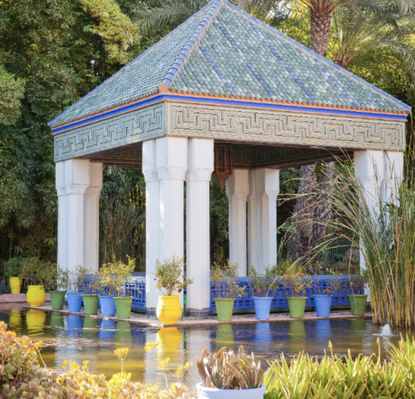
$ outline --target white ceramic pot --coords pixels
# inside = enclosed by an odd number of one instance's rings
[[[198,399],[263,399],[265,392],[265,385],[260,388],[243,390],[224,390],[209,388],[204,387],[200,381],[196,386],[198,393]]]

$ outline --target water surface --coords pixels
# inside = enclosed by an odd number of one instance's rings
[[[377,353],[376,334],[380,334],[380,327],[372,325],[370,321],[361,319],[347,320],[322,320],[210,326],[183,328],[170,327],[161,329],[122,322],[85,318],[75,315],[68,316],[31,309],[26,312],[18,309],[0,311],[0,320],[4,321],[19,335],[27,335],[34,340],[40,340],[44,343],[41,352],[47,366],[60,370],[62,361],[68,359],[78,362],[89,361],[90,372],[102,373],[109,377],[120,371],[120,363],[114,355],[114,350],[118,348],[129,347],[129,354],[124,364],[125,370],[131,373],[133,381],[149,382],[163,384],[164,376],[156,370],[158,361],[167,357],[170,361],[168,377],[172,382],[175,368],[187,361],[195,362],[195,357],[200,355],[204,347],[211,351],[216,351],[224,346],[237,350],[240,345],[244,345],[246,352],[253,352],[265,360],[272,361],[282,353],[289,358],[303,351],[314,356],[322,356],[328,347],[328,340],[333,343],[335,354],[344,355],[350,349],[352,355]],[[154,341],[161,342],[150,354],[144,351],[145,343]],[[198,380],[194,366],[189,376],[191,384]],[[389,345],[385,339],[381,338],[384,344],[382,355],[386,356]],[[398,344],[399,336],[387,337],[394,344]],[[394,335],[401,331],[394,329]]]

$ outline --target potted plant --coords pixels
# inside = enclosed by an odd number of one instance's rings
[[[123,293],[123,288],[126,281],[134,270],[136,262],[128,257],[128,264],[124,264],[121,260],[117,261],[113,255],[112,261],[102,266],[98,272],[98,276],[102,294],[99,296],[99,300],[102,316],[107,317],[114,317],[116,312],[119,318],[129,318],[131,307],[133,297],[118,296]]]
[[[174,292],[180,293],[183,290],[189,285],[193,283],[193,279],[187,279],[184,274],[184,259],[173,256],[173,259],[166,259],[162,264],[157,259],[155,275],[156,287],[165,295],[159,296],[158,302],[156,310],[156,314],[159,320],[164,324],[175,324],[180,318],[182,314],[182,311],[178,295],[173,295]]]
[[[68,291],[66,292],[66,296],[68,304],[68,308],[69,312],[77,313],[81,311],[83,300],[81,293],[79,292],[79,288],[83,282],[84,277],[88,270],[81,266],[77,266],[74,271],[69,273]]]
[[[21,280],[19,276],[22,270],[23,262],[22,258],[12,258],[4,263],[4,272],[6,277],[9,277],[9,283],[12,294],[19,294],[21,287]]]
[[[269,266],[264,268],[264,274],[260,275],[253,267],[250,272],[252,291],[256,317],[259,320],[268,320],[271,308],[271,305],[273,297],[271,295],[270,297],[271,289],[278,279],[276,278],[277,270],[277,266]]]
[[[352,315],[357,316],[364,316],[368,294],[361,294],[365,287],[367,283],[367,279],[365,276],[358,274],[360,275],[353,275],[349,277],[350,293],[348,296],[350,303],[351,311]]]
[[[90,275],[86,273],[82,278],[82,295],[84,306],[84,313],[87,315],[97,315],[99,306],[99,301],[100,285],[100,281],[97,275]]]
[[[319,282],[317,279],[315,289],[314,300],[315,310],[317,314],[317,317],[329,317],[330,315],[332,298],[332,294],[338,292],[342,285],[341,275],[337,274],[332,277],[328,282],[327,287],[321,287]]]
[[[201,359],[196,358],[196,362],[198,373],[202,381],[196,385],[200,399],[263,399],[265,392],[265,387],[263,384],[263,374],[260,361],[256,361],[253,353],[250,357],[245,354],[242,345],[236,355],[231,351],[227,352],[225,346],[216,353],[211,354],[205,349],[202,353]]]
[[[19,277],[28,283],[28,290],[26,296],[26,300],[29,305],[35,307],[43,305],[46,299],[45,286],[49,287],[54,278],[56,271],[56,265],[50,262],[40,260],[39,258],[33,257],[29,258],[24,258],[22,270]]]
[[[295,263],[287,272],[284,276],[284,281],[283,283],[289,291],[289,296],[286,297],[288,304],[290,316],[292,318],[302,319],[304,315],[307,298],[306,292],[307,288],[311,288],[313,286],[313,282],[309,276],[305,276],[301,269],[299,269]]]
[[[215,295],[217,295],[214,299],[216,304],[217,316],[219,321],[231,321],[234,303],[237,296],[241,298],[244,294],[247,286],[240,286],[236,280],[238,273],[238,264],[232,264],[229,260],[226,265],[222,266],[216,263],[211,271],[211,280],[216,286]]]
[[[53,311],[54,310],[62,310],[64,302],[65,295],[68,288],[69,280],[69,270],[63,270],[58,265],[53,276],[51,276],[49,285],[52,287],[49,291]]]

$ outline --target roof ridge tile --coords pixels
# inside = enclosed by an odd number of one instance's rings
[[[205,17],[199,24],[196,28],[194,33],[183,47],[181,52],[173,64],[163,80],[159,86],[160,92],[164,92],[168,90],[177,73],[184,64],[186,60],[193,50],[216,16],[219,11],[224,0],[215,0],[211,2],[206,6],[211,8],[207,13]]]

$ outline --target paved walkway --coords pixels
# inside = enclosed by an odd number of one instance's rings
[[[290,318],[289,314],[271,314],[269,320],[257,320],[254,315],[234,315],[231,322],[219,322],[215,316],[201,319],[191,318],[184,318],[183,320],[179,320],[177,324],[167,324],[163,325],[158,319],[147,317],[143,315],[132,313],[130,319],[119,319],[116,317],[106,318],[105,319],[120,321],[125,321],[136,324],[146,325],[158,328],[169,326],[185,327],[214,325],[223,324],[242,324],[268,322],[289,322],[299,320]],[[340,319],[357,319],[361,318],[370,319],[372,318],[372,312],[366,312],[364,316],[354,316],[348,311],[335,311],[327,318],[321,318],[317,317],[315,312],[307,312],[302,320],[309,321],[309,320]],[[102,319],[104,318],[100,315],[86,315],[82,312],[77,313],[66,310],[52,310],[51,306],[34,307],[26,307],[29,308],[38,309],[50,312],[54,312],[64,314],[73,314],[88,317]]]

